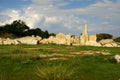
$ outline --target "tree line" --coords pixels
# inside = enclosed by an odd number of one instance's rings
[[[13,21],[11,24],[7,24],[0,26],[0,37],[4,37],[5,38],[9,37],[10,38],[14,38],[28,36],[33,36],[31,35],[37,36],[41,36],[43,38],[48,38],[50,35],[48,31],[47,30],[43,31],[39,28],[31,29],[30,30],[29,26],[27,26],[25,22],[21,20],[17,20]]]
[[[100,34],[96,34],[97,38],[97,40],[98,42],[103,39],[112,39],[116,42],[120,42],[120,37],[118,37],[114,38],[113,35],[106,33],[98,33]]]

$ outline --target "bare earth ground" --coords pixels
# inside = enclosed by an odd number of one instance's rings
[[[41,59],[42,58],[44,60],[68,60],[72,57],[74,57],[84,55],[93,55],[100,54],[107,55],[111,54],[107,51],[102,51],[104,50],[100,51],[94,51],[88,50],[90,51],[82,51],[76,52],[72,52],[69,54],[61,54],[57,53],[49,54],[41,54],[39,55]]]

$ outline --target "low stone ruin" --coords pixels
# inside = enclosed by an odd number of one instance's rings
[[[42,39],[41,37],[37,36],[36,37],[32,36],[28,36],[24,37],[15,39],[9,39],[11,38],[4,39],[0,38],[0,44],[3,45],[11,45],[24,44],[38,44],[38,41]]]
[[[81,45],[96,46],[111,47],[120,47],[120,44],[113,41],[113,39],[105,39],[98,42],[97,41],[97,37],[96,35],[92,35],[88,36],[88,27],[86,23],[84,29],[84,30],[82,34],[83,35],[78,36],[74,36],[70,34],[59,33],[55,35],[57,36],[51,36],[48,38],[43,38],[43,39],[39,36],[28,36],[20,38],[14,39],[8,39],[10,38],[4,39],[0,38],[0,45],[9,45],[14,44],[12,45],[23,44],[50,44],[52,43],[57,44],[72,45]]]

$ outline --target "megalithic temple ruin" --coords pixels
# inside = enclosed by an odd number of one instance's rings
[[[43,38],[39,36],[28,36],[20,38],[15,39],[5,38],[7,39],[0,38],[0,45],[8,45],[15,44],[13,45],[22,44],[50,44],[52,43],[57,44],[72,45],[84,45],[95,46],[99,46],[114,47],[120,47],[120,45],[117,43],[112,40],[114,39],[111,39],[107,40],[109,39],[99,41],[98,43],[97,40],[97,36],[95,35],[90,35],[89,37],[88,32],[88,26],[89,25],[85,24],[84,29],[81,35],[79,36],[74,35],[74,36],[70,34],[59,33],[54,36],[50,36],[49,38]]]

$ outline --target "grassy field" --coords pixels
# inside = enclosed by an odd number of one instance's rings
[[[108,60],[116,54],[120,54],[120,48],[116,47],[101,47],[83,46],[75,46],[57,45],[53,44],[45,45],[41,44],[39,45],[0,45],[0,80],[120,80],[120,63],[115,63],[110,60]],[[86,50],[85,51],[91,50],[94,51],[102,50],[106,50],[110,52],[112,54],[108,55],[103,55],[99,54],[93,55],[84,55],[73,57],[72,57],[68,60],[46,60],[40,57],[39,55],[42,54],[54,54],[52,53],[61,54],[69,54],[73,52],[82,51]]]

